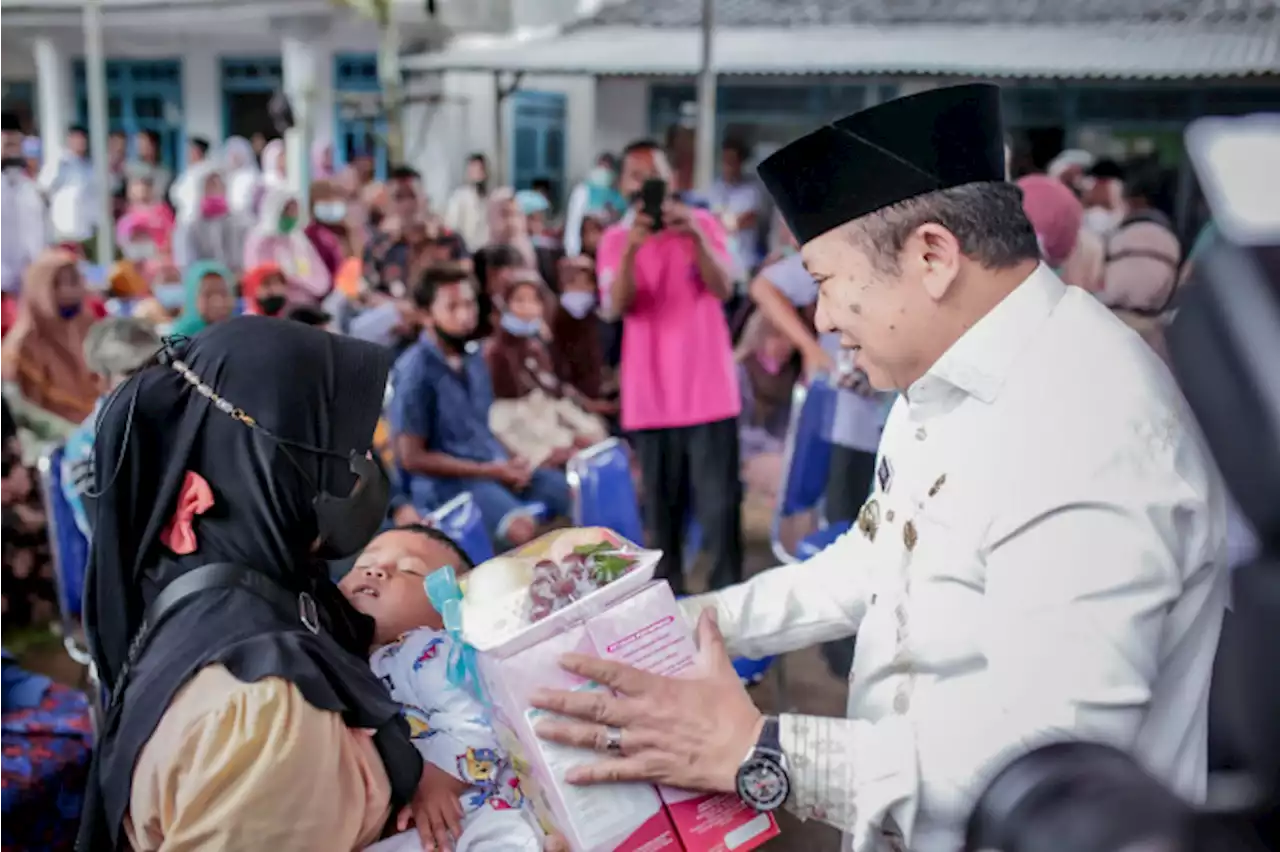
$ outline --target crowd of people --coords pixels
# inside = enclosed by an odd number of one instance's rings
[[[7,117],[4,128],[4,602],[6,626],[47,620],[55,612],[45,517],[32,459],[60,445],[62,492],[93,555],[84,601],[89,645],[108,700],[80,832],[88,847],[261,846],[284,813],[300,813],[286,848],[447,848],[470,832],[475,849],[540,848],[545,827],[514,813],[523,795],[464,769],[475,750],[500,753],[490,724],[432,653],[444,627],[426,579],[471,560],[427,521],[432,510],[468,493],[497,551],[525,544],[572,510],[567,466],[574,454],[616,434],[631,447],[649,544],[663,551],[658,573],[683,597],[687,530],[698,521],[714,594],[684,600],[709,669],[671,680],[600,661],[564,665],[626,695],[541,692],[533,703],[560,716],[539,737],[600,750],[611,763],[578,768],[575,783],[633,779],[738,795],[758,810],[773,808],[736,774],[747,747],[796,756],[790,807],[849,832],[862,849],[911,835],[922,849],[954,848],[969,788],[1007,751],[1065,723],[1127,743],[1190,795],[1204,767],[1195,749],[1220,616],[1220,485],[1179,412],[1176,386],[1163,366],[1163,327],[1190,264],[1145,163],[1127,169],[1074,150],[1013,184],[1000,158],[999,91],[974,84],[878,106],[881,123],[855,115],[795,141],[751,173],[749,147],[727,139],[718,181],[694,187],[685,158],[648,139],[602,157],[561,206],[547,181],[520,190],[495,184],[480,153],[437,213],[413,167],[397,165],[382,182],[357,165],[335,174],[329,145],[315,146],[306,207],[290,189],[282,141],[191,142],[184,170],[166,170],[155,137],[111,141],[113,187],[95,187],[84,131],[72,129],[62,159],[34,167]],[[796,386],[823,376],[837,387],[824,518],[854,526],[816,558],[744,581],[744,499],[777,500]],[[850,719],[764,718],[739,683],[727,654],[762,657],[825,641],[832,673],[850,676]],[[119,255],[99,281],[84,255],[99,229],[108,227]],[[356,559],[337,589],[314,565]],[[1028,422],[1056,441],[1053,454],[1025,439]],[[113,222],[97,221],[99,191],[112,194]],[[918,176],[943,161],[936,186],[924,190]],[[1061,392],[1047,406],[1041,374]],[[853,633],[864,648],[851,675]],[[1098,632],[1081,637],[1075,612]],[[962,138],[938,152],[932,138]],[[810,178],[819,161],[833,181]]]
[[[86,274],[98,208],[86,132],[72,127],[61,159],[40,165],[12,124],[5,125],[4,362],[6,418],[30,436],[24,458],[6,430],[6,533],[6,603],[17,623],[47,612],[51,589],[32,464],[36,446],[67,444],[65,482],[74,507],[91,477],[85,469],[99,399],[148,357],[163,335],[191,336],[238,313],[290,318],[388,347],[398,359],[379,440],[397,475],[393,519],[414,522],[461,492],[473,495],[495,544],[519,546],[570,507],[564,466],[572,454],[612,434],[627,436],[633,448],[647,527],[665,554],[662,573],[683,587],[682,553],[690,518],[699,521],[717,589],[742,578],[742,501],[777,498],[794,385],[818,374],[830,374],[840,390],[830,435],[834,448],[824,512],[828,521],[852,521],[873,481],[875,452],[893,395],[875,392],[843,353],[838,336],[813,332],[818,286],[749,166],[751,150],[737,139],[724,142],[718,180],[701,192],[656,142],[638,140],[617,157],[606,153],[567,197],[562,216],[547,181],[521,191],[492,184],[484,154],[468,157],[464,181],[436,212],[415,169],[400,165],[379,183],[362,159],[336,173],[329,144],[314,145],[308,210],[290,193],[283,141],[233,137],[216,148],[200,138],[189,141],[186,167],[174,175],[160,162],[155,135],[109,140],[115,261],[104,277]],[[1131,173],[1082,151],[1065,151],[1041,173],[1017,179],[1046,262],[1069,283],[1094,293],[1162,352],[1161,326],[1185,263],[1168,211],[1155,207],[1160,171],[1148,162]],[[661,179],[669,194],[656,220],[635,204],[645,183]]]

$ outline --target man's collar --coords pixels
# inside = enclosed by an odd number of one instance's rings
[[[939,384],[950,386],[989,404],[995,400],[1015,359],[1037,333],[1066,291],[1066,286],[1045,264],[1040,263],[1028,277],[949,347],[933,366],[907,390],[909,402],[925,402],[937,393]]]

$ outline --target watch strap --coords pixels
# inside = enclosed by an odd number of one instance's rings
[[[762,729],[756,744],[756,749],[781,755],[782,751],[780,729],[780,719],[776,716],[765,716]]]

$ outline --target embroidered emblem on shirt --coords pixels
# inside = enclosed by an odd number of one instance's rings
[[[859,513],[857,520],[857,527],[870,541],[874,541],[880,522],[880,510],[876,500],[872,499],[865,503]]]
[[[928,491],[928,497],[935,497],[946,481],[946,474],[944,473],[938,477],[934,484],[930,488]]]
[[[913,551],[918,541],[918,536],[916,528],[913,521],[909,520],[904,524],[903,533],[903,539],[904,545],[908,551]]]
[[[890,523],[894,522],[895,514],[894,510],[890,509],[886,511],[885,518],[886,522]]]
[[[891,465],[886,457],[881,457],[877,472],[877,478],[881,490],[887,492],[890,487],[893,475],[892,469]]]

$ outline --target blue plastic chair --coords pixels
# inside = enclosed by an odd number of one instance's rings
[[[791,418],[785,448],[781,490],[775,511],[770,538],[775,556],[784,563],[796,562],[820,551],[851,526],[846,522],[828,525],[823,518],[819,530],[806,537],[797,547],[794,553],[787,550],[781,539],[781,522],[784,518],[819,507],[825,493],[831,461],[832,447],[830,436],[837,400],[837,391],[826,376],[817,376],[807,386],[797,385],[793,393]]]
[[[89,543],[77,526],[72,508],[65,498],[62,489],[61,465],[64,449],[60,444],[40,459],[38,465],[43,494],[48,513],[47,525],[65,645],[69,655],[78,663],[87,666],[92,662],[88,651],[79,641]]]
[[[616,438],[609,438],[577,453],[569,461],[566,472],[571,493],[572,509],[572,521],[575,526],[597,526],[607,528],[638,544],[644,542],[644,531],[631,472],[629,453],[622,441]]]
[[[460,546],[473,563],[478,565],[494,556],[494,548],[484,527],[479,509],[470,493],[464,491],[428,515],[427,519],[429,523],[444,532]]]
[[[63,494],[61,468],[65,448],[59,444],[38,460],[38,469],[43,498],[47,511],[47,526],[58,601],[64,648],[73,661],[84,667],[84,687],[90,698],[90,716],[95,734],[100,729],[102,702],[101,688],[92,656],[83,641],[82,625],[84,592],[89,554],[89,543],[76,524],[73,510]]]

